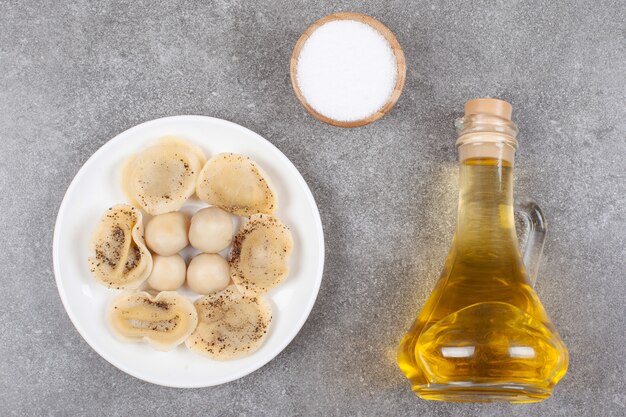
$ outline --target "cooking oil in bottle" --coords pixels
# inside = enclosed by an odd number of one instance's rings
[[[511,119],[510,103],[494,99],[475,99],[465,105],[465,117],[461,119],[458,145],[460,164],[460,192],[457,227],[441,277],[413,325],[400,344],[398,355],[399,367],[409,380],[415,393],[423,399],[449,401],[481,401],[536,402],[549,398],[555,385],[567,372],[568,352],[531,285],[519,251],[515,229],[512,190],[512,175],[517,129]]]

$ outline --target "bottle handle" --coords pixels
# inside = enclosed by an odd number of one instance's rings
[[[536,284],[537,275],[541,256],[543,252],[545,238],[547,230],[547,223],[542,211],[538,205],[531,199],[524,197],[516,199],[515,208],[515,224],[522,258],[532,286]]]

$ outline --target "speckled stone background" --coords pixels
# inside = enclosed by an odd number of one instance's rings
[[[0,281],[0,415],[211,415],[568,416],[624,416],[626,412],[626,223],[626,2],[619,0],[559,1],[368,1],[357,4],[334,1],[299,2],[289,1],[23,1],[0,1]],[[273,362],[243,379],[215,388],[182,390],[159,387],[130,377],[103,360],[82,340],[65,313],[54,283],[50,249],[55,217],[67,185],[88,157],[114,135],[143,121],[176,114],[204,114],[231,120],[258,132],[282,150],[302,172],[319,204],[326,235],[326,268],[318,301],[300,334]],[[551,399],[534,405],[428,403],[415,397],[394,362],[395,347],[423,304],[440,271],[454,227],[457,192],[453,121],[468,98],[495,96],[510,100],[521,131],[516,174],[516,194],[534,196],[549,218],[550,230],[540,271],[538,293],[570,350],[570,369]],[[368,13],[391,27],[406,52],[408,68],[405,90],[391,114],[372,125],[349,131],[327,126],[311,118],[294,98],[289,79],[289,55],[300,33],[314,20],[338,10]]]

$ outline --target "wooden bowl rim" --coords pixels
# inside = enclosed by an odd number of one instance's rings
[[[323,17],[312,24],[304,31],[296,43],[291,56],[290,65],[290,73],[292,86],[297,97],[300,102],[310,114],[321,121],[334,126],[350,128],[363,126],[372,123],[385,115],[397,102],[402,92],[406,76],[406,63],[403,51],[393,32],[386,26],[378,20],[365,14],[349,12],[340,12]],[[340,121],[332,119],[317,112],[305,99],[299,87],[297,80],[297,64],[302,47],[314,31],[325,23],[338,20],[352,20],[367,24],[379,32],[389,43],[396,60],[397,68],[396,82],[391,97],[380,109],[369,116],[360,120],[346,121]]]

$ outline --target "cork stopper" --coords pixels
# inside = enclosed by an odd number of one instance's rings
[[[511,104],[503,100],[491,98],[478,98],[466,102],[464,108],[465,116],[480,114],[485,114],[499,117],[506,120],[511,121],[512,109]]]
[[[467,101],[464,107],[465,115],[461,120],[459,137],[456,144],[459,150],[459,157],[460,161],[477,158],[491,158],[506,161],[512,165],[514,161],[514,155],[517,144],[517,126],[511,121],[512,109],[511,104],[502,100],[491,98],[480,98]]]

